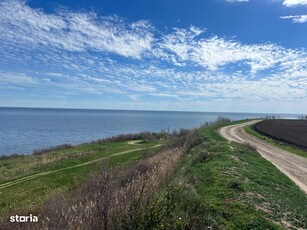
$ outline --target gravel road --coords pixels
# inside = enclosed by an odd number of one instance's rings
[[[239,124],[223,127],[218,130],[219,134],[228,141],[232,141],[237,142],[243,144],[249,144],[255,147],[262,157],[269,161],[279,169],[283,173],[287,176],[298,186],[307,194],[307,158],[301,157],[268,143],[253,136],[245,132],[244,127],[258,122],[261,120],[254,120]]]

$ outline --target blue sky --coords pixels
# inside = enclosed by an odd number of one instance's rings
[[[204,111],[253,112],[307,113],[307,0],[156,0],[152,1],[132,0],[117,0],[107,1],[79,0],[75,1],[61,0],[40,1],[36,0],[1,0],[0,5],[0,106],[30,107],[73,108]]]

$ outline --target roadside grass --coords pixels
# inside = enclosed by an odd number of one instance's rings
[[[280,141],[275,140],[271,138],[261,134],[253,129],[253,125],[248,126],[244,127],[245,131],[251,135],[252,135],[264,141],[281,148],[283,149],[299,156],[306,157],[307,159],[307,151],[297,148]]]
[[[73,190],[86,181],[90,173],[99,169],[102,161],[106,164],[113,166],[121,166],[142,158],[147,149],[161,143],[162,145],[167,140],[161,140],[160,142],[156,141],[144,142],[134,145],[128,144],[128,141],[87,144],[68,149],[52,151],[49,153],[37,156],[23,156],[7,159],[0,160],[0,171],[5,174],[0,176],[2,184],[8,181],[13,181],[18,178],[43,172],[65,168],[105,157],[106,159],[78,167],[70,168],[59,171],[46,175],[42,175],[26,181],[0,189],[0,215],[11,210],[29,210],[37,206],[54,194],[60,191],[68,191]],[[117,153],[129,150],[135,151],[116,156]],[[145,148],[141,150],[134,149]],[[156,149],[152,149],[154,152]]]
[[[251,147],[234,143],[230,143],[219,136],[215,130],[223,125],[219,124],[202,130],[203,138],[203,143],[197,146],[185,156],[183,161],[172,186],[181,188],[174,198],[174,202],[176,202],[176,215],[184,219],[185,225],[192,229],[206,229],[209,227],[215,229],[260,229],[307,228],[307,195],[302,192],[296,185],[269,162],[264,159]]]

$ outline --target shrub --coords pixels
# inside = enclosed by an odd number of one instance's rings
[[[20,154],[14,153],[10,155],[2,155],[0,156],[0,160],[9,159],[11,159],[24,156],[24,154]]]
[[[221,117],[218,117],[215,123],[227,123],[232,121],[228,118],[224,117],[219,116]]]
[[[201,134],[199,129],[182,129],[178,132],[173,132],[172,136],[169,144],[164,147],[167,148],[182,148],[185,150],[183,151],[188,151],[201,142]]]
[[[160,132],[146,132],[134,133],[122,134],[115,136],[110,137],[108,138],[100,139],[90,142],[93,143],[99,143],[112,142],[116,142],[132,140],[136,140],[153,141],[162,139],[167,137],[168,135],[166,132],[162,131]]]
[[[70,144],[61,144],[63,145],[59,145],[52,147],[40,149],[35,150],[34,149],[32,154],[35,155],[42,155],[49,152],[53,151],[66,149],[74,147]]]

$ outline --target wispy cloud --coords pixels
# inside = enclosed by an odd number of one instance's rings
[[[179,28],[175,28],[169,33],[152,33],[156,29],[147,21],[128,22],[116,16],[110,17],[99,17],[93,13],[64,12],[60,11],[55,14],[47,14],[40,10],[30,8],[22,1],[12,0],[8,1],[4,0],[1,4],[0,13],[1,24],[0,26],[1,38],[4,45],[17,50],[34,49],[40,50],[40,55],[44,55],[43,49],[47,49],[56,57],[59,50],[65,50],[69,52],[90,52],[113,53],[119,55],[136,59],[147,58],[157,61],[166,61],[175,65],[183,66],[188,65],[196,65],[201,66],[210,70],[214,70],[232,63],[240,63],[249,66],[253,73],[270,68],[293,53],[271,43],[269,44],[245,45],[235,41],[216,36],[204,37],[205,29],[192,26],[187,29]],[[282,18],[288,18],[300,22],[305,21],[305,16],[288,16]],[[62,62],[63,67],[73,64]],[[75,68],[85,68],[84,66],[76,65]],[[96,59],[100,56],[96,53]],[[12,54],[6,53],[10,57]],[[94,63],[98,60],[92,60]],[[21,59],[25,60],[26,56]]]
[[[307,5],[307,0],[283,0],[283,5],[287,6],[288,7],[300,6]]]
[[[292,20],[293,23],[306,23],[307,21],[307,15],[292,15],[288,16],[283,16],[279,18],[284,19],[288,19]]]
[[[146,97],[156,97],[160,99],[172,100],[175,107],[188,100],[188,104],[198,106],[205,101],[209,107],[211,102],[234,101],[248,105],[252,99],[256,104],[272,100],[276,103],[286,98],[290,101],[306,98],[307,94],[307,53],[305,49],[289,49],[272,43],[256,44],[247,44],[225,37],[207,34],[206,29],[193,26],[186,28],[171,28],[166,31],[160,31],[149,22],[144,20],[133,22],[115,16],[109,17],[99,17],[94,12],[84,13],[58,10],[56,13],[48,14],[41,10],[30,8],[24,1],[10,0],[0,1],[0,69],[0,87],[15,89],[25,87],[29,91],[38,92],[42,89],[50,95],[62,95],[87,94],[117,96],[147,106]],[[294,16],[288,16],[283,18],[295,20]]]
[[[194,34],[191,30],[181,29],[176,29],[174,33],[165,35],[162,40],[158,45],[160,49],[159,50],[158,55],[163,58],[178,65],[184,65],[191,62],[192,64],[202,66],[210,70],[216,70],[229,64],[238,63],[249,66],[252,73],[271,68],[278,64],[282,61],[288,59],[292,59],[297,53],[293,50],[288,50],[274,44],[245,45],[235,41],[216,36],[198,39],[197,36],[200,34]]]
[[[36,79],[23,73],[5,72],[1,71],[0,74],[0,78],[1,84],[9,83],[12,84],[12,83],[18,85],[23,85],[36,84],[38,83]]]
[[[112,52],[127,57],[140,58],[143,52],[150,49],[153,38],[150,29],[151,25],[146,21],[139,21],[132,23],[126,23],[121,19],[117,17],[106,17],[100,18],[94,13],[84,13],[65,11],[60,11],[56,14],[45,14],[42,10],[29,8],[24,1],[12,0],[4,0],[0,2],[0,16],[1,24],[0,29],[2,39],[6,41],[13,40],[17,43],[25,43],[34,47],[41,46],[49,46],[70,51],[83,51],[90,50],[95,51]]]

